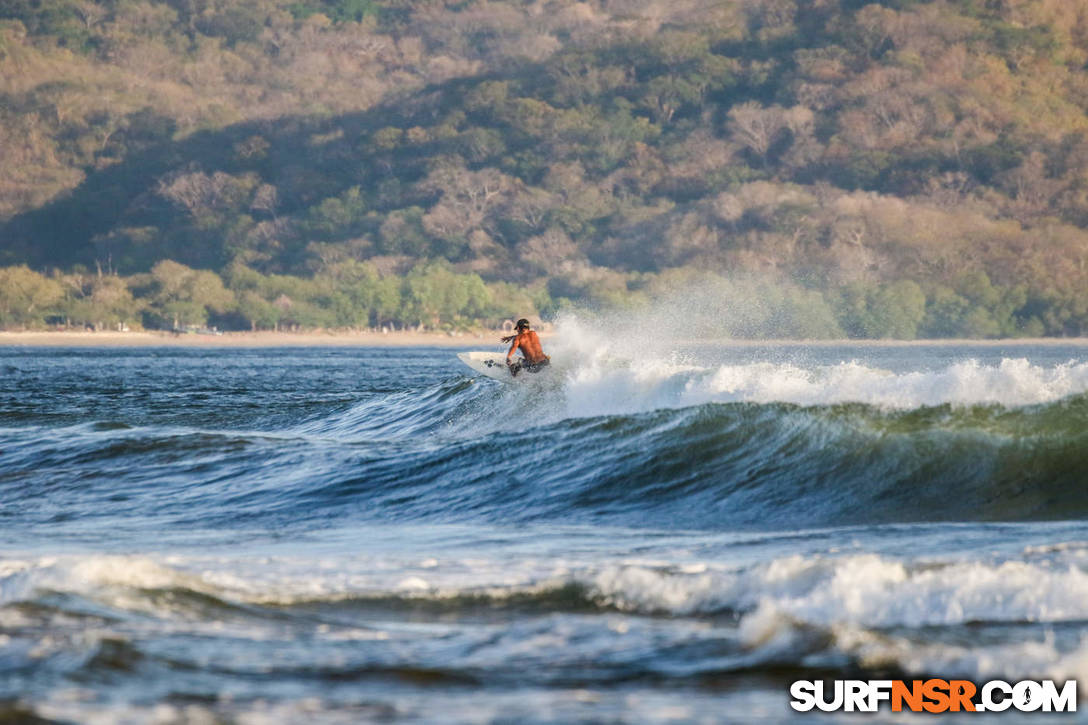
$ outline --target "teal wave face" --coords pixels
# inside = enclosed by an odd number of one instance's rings
[[[9,430],[5,435],[5,475],[0,484],[10,510],[42,524],[124,511],[137,520],[165,520],[177,525],[309,525],[316,520],[481,521],[591,521],[661,528],[777,527],[925,521],[1011,521],[1075,518],[1088,514],[1088,495],[1082,485],[1088,443],[1088,400],[1084,396],[1015,410],[984,406],[887,411],[860,404],[804,407],[785,403],[715,403],[636,414],[567,419],[539,426],[474,435],[446,419],[417,411],[440,408],[466,422],[494,401],[493,393],[452,381],[430,390],[408,418],[391,415],[384,422],[370,403],[291,429],[270,432],[212,431],[177,427],[97,425]],[[50,507],[39,506],[43,490],[52,496]],[[351,423],[365,413],[367,424]]]

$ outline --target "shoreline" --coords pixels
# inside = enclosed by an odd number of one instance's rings
[[[0,347],[255,347],[442,347],[501,346],[499,338],[506,333],[500,330],[466,332],[457,334],[426,332],[270,332],[225,332],[221,334],[175,334],[160,331],[94,332],[82,331],[0,331]],[[962,339],[888,340],[854,339],[816,340],[767,339],[763,340],[727,339],[676,340],[677,345],[717,345],[743,347],[805,346],[818,347],[850,346],[871,347],[973,346],[978,347],[1021,346],[1088,346],[1088,338],[1047,338]],[[541,338],[548,339],[556,336],[554,332],[540,332]]]
[[[220,334],[175,334],[159,331],[101,332],[79,331],[0,331],[0,347],[287,347],[466,347],[474,345],[500,344],[501,331],[473,332],[451,335],[445,333],[397,332],[382,333],[376,332],[227,332]]]

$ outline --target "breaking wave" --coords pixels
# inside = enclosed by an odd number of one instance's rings
[[[887,350],[684,344],[628,334],[601,339],[572,325],[549,346],[550,372],[506,385],[462,370],[448,351],[198,351],[11,353],[14,371],[0,381],[0,676],[0,719],[83,722],[208,721],[527,720],[546,712],[563,721],[716,721],[725,710],[763,709],[765,722],[781,722],[788,683],[800,677],[891,675],[1088,681],[1088,549],[1081,522],[1088,514],[1088,369],[1082,351],[950,348]]]
[[[915,559],[874,554],[792,555],[745,565],[716,560],[704,562],[570,561],[562,571],[544,571],[532,560],[494,560],[483,557],[404,561],[338,561],[337,571],[314,569],[314,560],[130,556],[66,556],[4,561],[0,570],[0,611],[6,612],[6,626],[28,628],[35,619],[53,620],[60,629],[133,617],[158,619],[189,635],[213,634],[263,642],[281,639],[285,627],[319,631],[321,638],[341,643],[370,642],[371,646],[412,648],[398,624],[422,615],[452,622],[540,615],[530,631],[513,630],[503,641],[482,643],[471,637],[441,654],[441,668],[419,652],[411,652],[412,667],[470,674],[528,656],[563,661],[562,649],[580,626],[588,633],[604,626],[653,651],[656,626],[668,628],[669,649],[642,660],[625,658],[614,666],[667,678],[703,677],[711,673],[755,671],[785,663],[803,667],[944,674],[972,677],[1046,677],[1062,679],[1088,676],[1088,642],[1078,628],[1088,617],[1088,545],[1079,543],[1055,552],[1021,551],[1006,559]],[[93,645],[93,657],[140,658],[125,648],[138,646],[108,638]],[[557,620],[547,615],[601,614],[604,620]],[[399,661],[367,662],[376,672],[402,666]],[[1040,638],[1030,627],[1042,621],[1057,629]],[[974,633],[969,644],[961,639],[966,626]],[[1001,635],[987,645],[987,627]],[[612,640],[582,647],[614,647]],[[591,654],[608,662],[604,651]]]
[[[38,506],[37,494],[48,489],[64,510],[75,507],[145,514],[143,520],[210,525],[309,523],[316,519],[413,521],[587,521],[668,528],[779,527],[922,521],[1042,520],[1088,516],[1088,493],[1082,484],[1088,438],[1088,364],[1068,363],[1046,366],[1015,358],[988,365],[967,359],[932,371],[895,372],[852,361],[805,367],[795,362],[700,364],[692,361],[615,359],[606,348],[582,356],[559,349],[555,376],[529,385],[505,385],[456,373],[437,383],[380,395],[290,424],[239,427],[136,425],[114,420],[67,426],[8,428],[0,490],[14,511],[55,523],[71,513]],[[74,466],[84,472],[76,480],[60,474]],[[157,494],[165,485],[175,492],[165,500]]]

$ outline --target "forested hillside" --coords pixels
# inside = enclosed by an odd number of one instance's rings
[[[57,321],[164,326],[212,321],[235,327],[417,325],[448,327],[555,309],[567,299],[595,305],[638,305],[684,285],[715,285],[761,301],[772,327],[733,323],[725,332],[803,336],[912,337],[1088,334],[1088,4],[1063,0],[902,0],[868,4],[851,0],[652,0],[443,2],[439,0],[0,0],[0,266],[0,324],[35,326]]]

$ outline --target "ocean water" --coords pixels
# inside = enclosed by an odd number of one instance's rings
[[[1088,347],[1053,345],[880,346],[724,345],[651,341],[623,349],[574,330],[548,343],[555,368],[512,386],[473,376],[448,349],[0,349],[0,720],[90,723],[619,722],[771,722],[875,719],[792,713],[788,685],[795,679],[935,676],[973,679],[1088,678]]]

